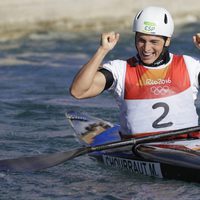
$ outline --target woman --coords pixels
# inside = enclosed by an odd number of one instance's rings
[[[87,98],[99,95],[105,90],[110,91],[115,97],[120,109],[120,131],[122,138],[126,138],[159,133],[166,131],[179,129],[198,125],[198,116],[196,112],[195,101],[199,87],[200,61],[185,55],[176,55],[169,53],[168,48],[170,44],[174,29],[174,23],[170,14],[166,9],[159,7],[147,7],[138,13],[135,17],[133,25],[133,30],[135,33],[135,46],[138,54],[126,60],[115,60],[105,63],[102,67],[101,64],[105,57],[116,45],[120,37],[118,33],[111,32],[102,34],[101,39],[101,44],[92,58],[81,69],[76,76],[71,86],[70,92],[75,98],[80,99]],[[193,37],[194,44],[200,49],[200,35],[198,34]]]

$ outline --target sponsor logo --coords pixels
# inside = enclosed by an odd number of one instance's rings
[[[136,173],[149,176],[157,177],[162,178],[162,174],[161,170],[160,165],[159,163],[142,161],[127,159],[116,157],[105,155],[103,155],[103,160],[105,165],[123,170],[129,171],[133,173]]]
[[[150,33],[154,34],[155,32],[156,24],[152,22],[145,21],[144,24],[144,32]]]

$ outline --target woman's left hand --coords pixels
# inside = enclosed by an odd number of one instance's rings
[[[199,50],[200,48],[200,33],[197,33],[197,34],[193,36],[193,41],[195,45]]]

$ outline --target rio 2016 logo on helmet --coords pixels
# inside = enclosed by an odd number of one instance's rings
[[[170,37],[173,35],[174,27],[174,23],[172,18],[170,14],[165,8],[159,7],[148,7],[144,9],[137,14],[134,20],[133,27],[133,31],[135,32],[139,32],[147,34],[164,36],[169,37]]]
[[[143,32],[149,34],[147,33],[151,34],[155,34],[156,26],[157,25],[153,22],[151,22],[145,21],[144,24],[144,28]]]

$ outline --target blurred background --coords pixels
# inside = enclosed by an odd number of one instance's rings
[[[196,0],[158,0],[103,0],[37,0],[5,0],[7,1],[0,0],[0,40],[13,39],[17,38],[36,32],[44,32],[55,31],[64,32],[73,31],[77,32],[82,31],[98,31],[115,29],[116,30],[131,30],[132,20],[135,14],[141,9],[146,6],[151,5],[163,6],[170,11],[175,21],[175,25],[197,24],[199,25],[200,16],[199,12],[200,6],[200,1]]]

